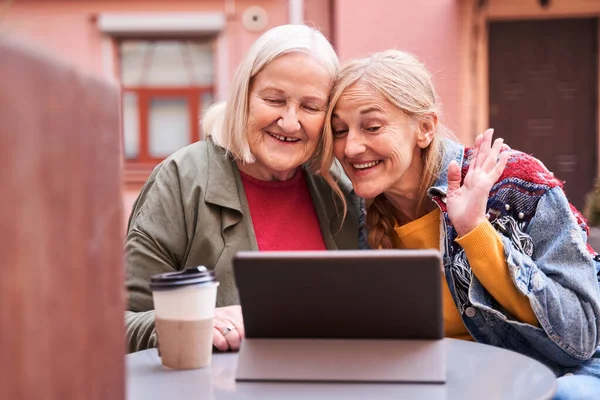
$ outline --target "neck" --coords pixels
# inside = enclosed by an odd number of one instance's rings
[[[421,155],[421,150],[417,146],[411,164],[402,176],[399,181],[388,190],[384,194],[393,208],[392,212],[398,224],[403,225],[419,218],[425,214],[428,202],[421,198],[421,184],[423,169]]]
[[[417,219],[419,215],[417,208],[418,208],[418,200],[414,197],[405,196],[398,194],[386,193],[385,196],[392,206],[392,212],[394,217],[399,225],[403,225]]]
[[[246,164],[239,161],[235,161],[239,170],[252,177],[260,180],[267,181],[285,181],[292,178],[295,174],[298,168],[296,168],[284,171],[275,171],[267,168],[256,163],[250,164]]]

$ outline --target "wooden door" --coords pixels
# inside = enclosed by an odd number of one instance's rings
[[[496,137],[503,137],[510,147],[535,155],[560,179],[564,181],[567,195],[573,204],[581,209],[597,175],[597,102],[598,86],[597,43],[598,31],[596,18],[583,19],[532,20],[489,23],[489,100],[490,126],[494,128]]]

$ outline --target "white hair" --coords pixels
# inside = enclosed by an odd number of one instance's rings
[[[202,125],[204,134],[209,137],[218,145],[224,148],[237,160],[247,163],[253,163],[255,159],[250,149],[246,130],[248,118],[248,103],[251,79],[264,69],[266,65],[278,57],[287,53],[298,51],[308,53],[323,64],[333,81],[337,75],[338,67],[338,58],[332,46],[322,33],[311,27],[304,25],[282,25],[273,28],[261,35],[253,44],[239,66],[231,83],[228,101],[216,103],[207,110],[203,118]]]

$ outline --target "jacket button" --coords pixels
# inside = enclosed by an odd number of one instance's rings
[[[465,314],[470,318],[474,317],[476,315],[476,311],[473,307],[469,307],[465,310]]]

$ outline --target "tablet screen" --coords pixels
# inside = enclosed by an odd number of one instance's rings
[[[240,252],[234,257],[233,264],[243,312],[246,337],[253,338],[415,339],[443,339],[443,323],[441,281],[442,277],[441,254],[434,250],[355,250],[350,251],[274,252]]]

